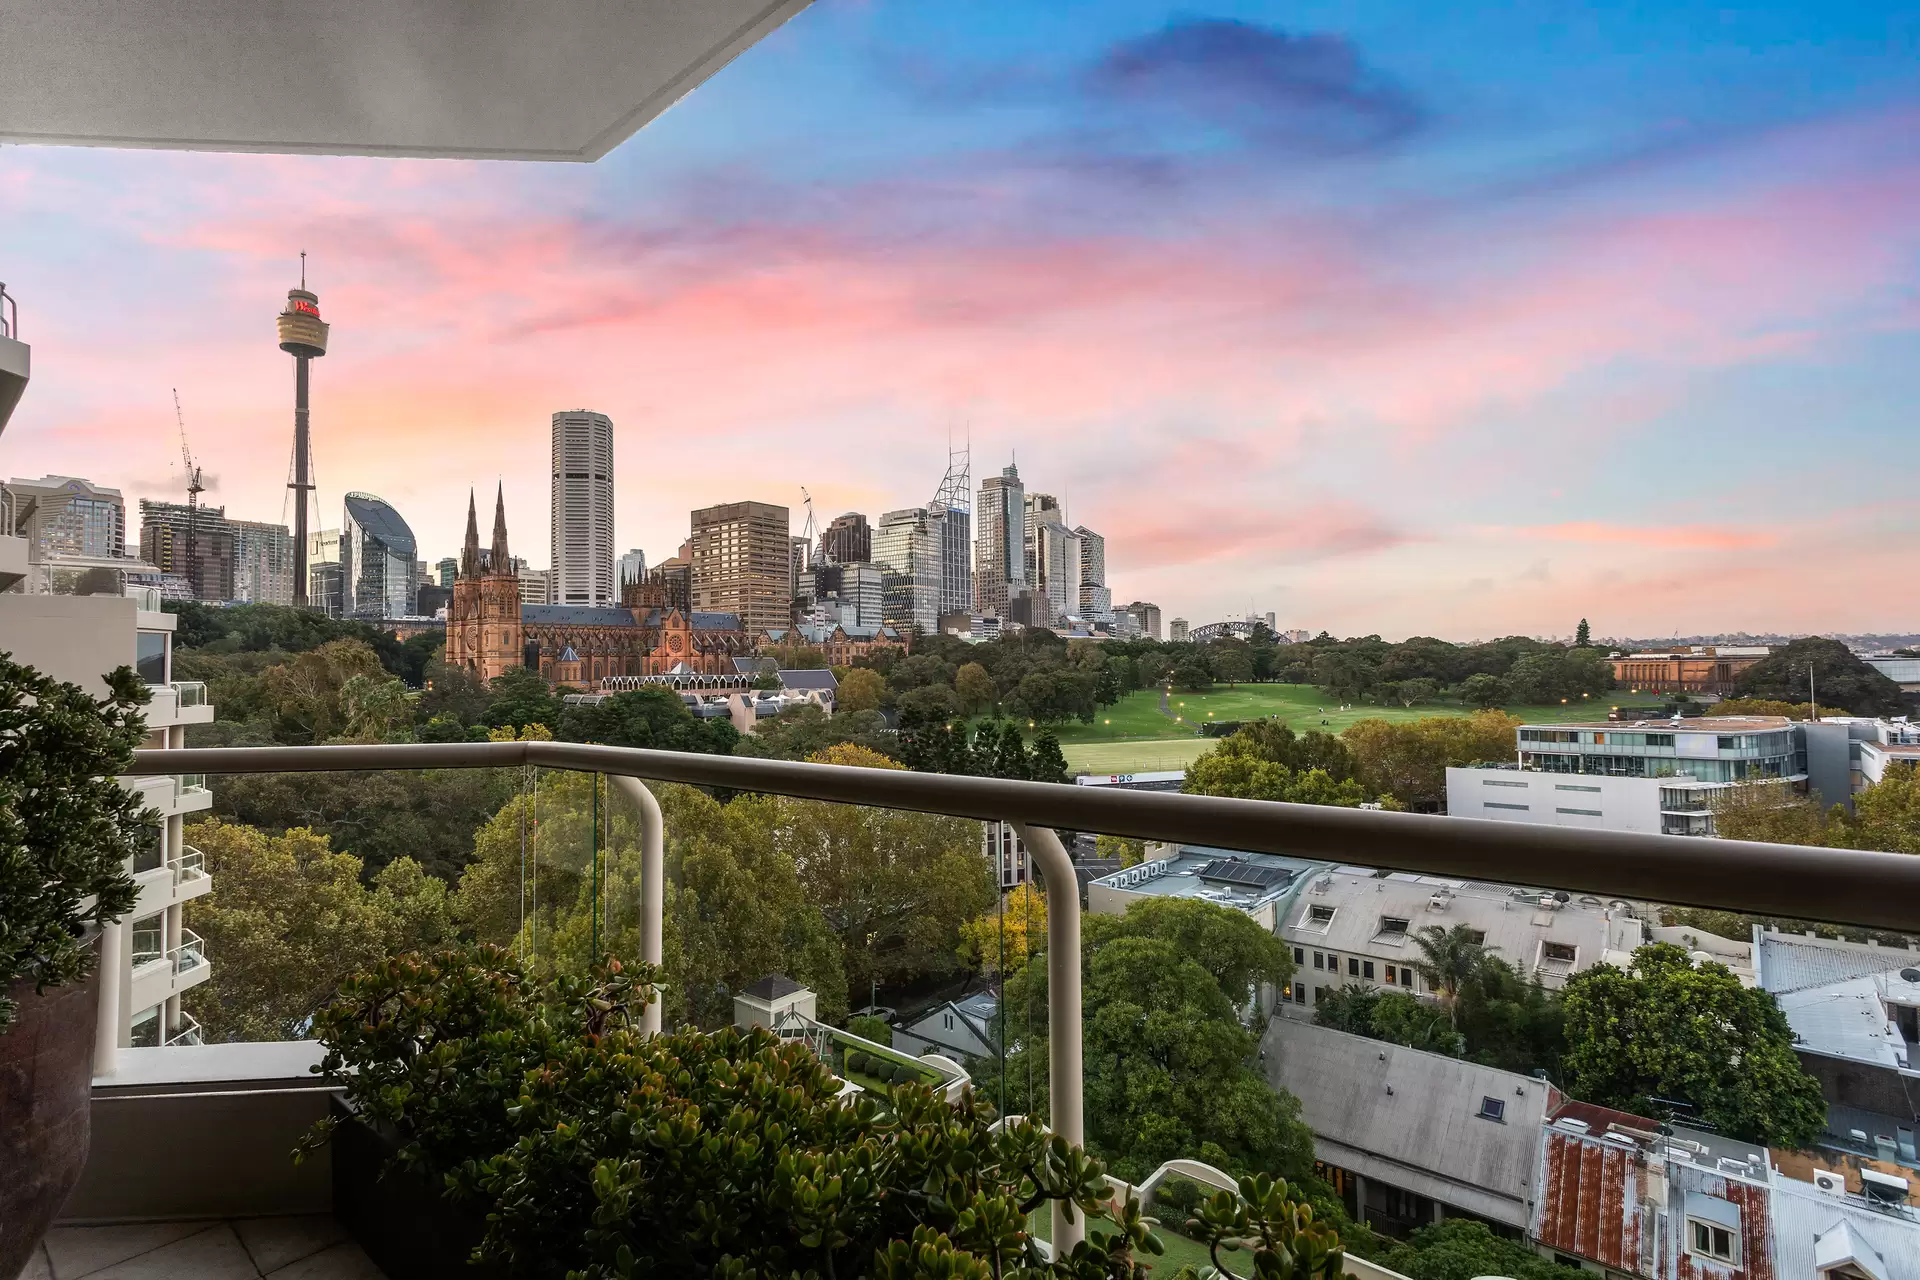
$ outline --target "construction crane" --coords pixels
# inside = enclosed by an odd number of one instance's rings
[[[200,467],[195,464],[191,455],[184,424],[184,417],[177,389],[173,388],[173,395],[180,438],[183,463],[187,480],[188,510],[185,556],[185,575],[196,599],[200,596],[200,583],[196,570],[197,548],[197,503],[199,494],[204,491]]]

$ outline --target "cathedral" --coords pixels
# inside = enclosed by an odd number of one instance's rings
[[[503,491],[498,491],[491,546],[483,564],[472,495],[459,572],[448,609],[445,661],[487,681],[515,667],[532,667],[554,683],[593,690],[607,677],[681,674],[732,675],[738,670],[734,659],[752,656],[753,646],[737,615],[638,604],[632,606],[522,605],[518,577],[508,550]]]

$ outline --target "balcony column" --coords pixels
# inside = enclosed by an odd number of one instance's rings
[[[1049,1029],[1049,1101],[1051,1129],[1074,1146],[1084,1146],[1082,1012],[1079,890],[1073,864],[1054,829],[1015,822],[1014,826],[1047,890]],[[1051,1240],[1056,1258],[1063,1257],[1086,1236],[1084,1214],[1069,1224],[1063,1204],[1053,1203]]]
[[[661,964],[663,951],[664,875],[664,820],[658,801],[647,786],[637,778],[612,774],[611,781],[634,805],[639,817],[641,853],[640,927],[641,959],[657,967]],[[664,994],[663,989],[641,1014],[641,1029],[644,1034],[655,1035],[661,1031]]]
[[[115,1074],[122,1022],[121,1007],[121,989],[126,980],[127,956],[124,921],[103,926],[100,932],[95,979],[99,987],[96,1020],[93,1070],[95,1077]]]

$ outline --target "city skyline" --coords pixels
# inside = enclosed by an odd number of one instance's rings
[[[819,4],[596,167],[372,161],[8,148],[0,158],[0,206],[39,252],[7,269],[35,347],[36,387],[8,434],[14,474],[79,473],[137,499],[181,500],[166,388],[181,386],[215,503],[237,518],[282,522],[290,371],[263,336],[304,250],[336,337],[312,394],[319,511],[356,489],[385,495],[420,530],[458,529],[462,488],[495,475],[448,467],[450,456],[486,457],[540,542],[548,416],[590,402],[619,422],[619,544],[670,554],[690,509],[742,498],[877,515],[923,499],[949,437],[970,429],[977,479],[1011,458],[1107,542],[1113,592],[1198,621],[1241,615],[1250,597],[1286,621],[1352,635],[1558,633],[1583,614],[1603,633],[1909,629],[1901,553],[1917,529],[1908,471],[1858,464],[1896,449],[1920,390],[1920,97],[1911,80],[1913,34],[1886,9],[1777,4],[1731,14],[1683,4],[1628,26],[1605,14],[1549,39],[1481,6],[1404,23],[1405,7],[1222,6],[1203,20],[1157,5],[1116,5],[1071,19],[1017,8]],[[169,333],[134,350],[102,341],[96,321],[132,295],[167,299]],[[750,485],[716,462],[751,458]]]

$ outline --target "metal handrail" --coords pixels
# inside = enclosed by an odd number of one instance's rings
[[[179,1025],[173,1034],[164,1040],[164,1046],[171,1047],[186,1045],[198,1046],[204,1043],[202,1027],[192,1015],[183,1013]]]
[[[167,860],[174,872],[175,885],[206,877],[203,852],[196,847],[184,844],[180,853]]]
[[[609,775],[639,810],[641,825],[641,960],[661,961],[664,843],[660,807],[638,778],[1012,823],[1048,888],[1049,1107],[1055,1131],[1073,1145],[1084,1145],[1080,902],[1075,873],[1056,828],[1341,861],[1440,875],[1573,889],[1622,897],[1914,930],[1920,909],[1920,857],[1699,838],[1616,833],[1446,817],[776,761],[571,743],[513,742],[137,750],[131,773],[250,773],[536,766]],[[1055,1204],[1051,1238],[1063,1250],[1084,1237],[1084,1225]],[[643,1013],[643,1030],[659,1030],[657,1001]]]
[[[0,313],[0,335],[19,341],[19,328],[17,316],[17,301],[7,293],[4,282],[0,282],[0,308],[5,308]]]
[[[173,962],[175,974],[185,974],[208,963],[203,939],[193,931],[182,929],[182,943],[166,951],[166,955]]]
[[[559,742],[480,743],[144,749],[134,752],[133,776],[198,770],[210,774],[513,767],[527,764],[814,799],[1318,859],[1448,877],[1542,886],[1614,897],[1920,933],[1920,858],[1900,854],[1508,823],[1488,820],[800,763]]]

